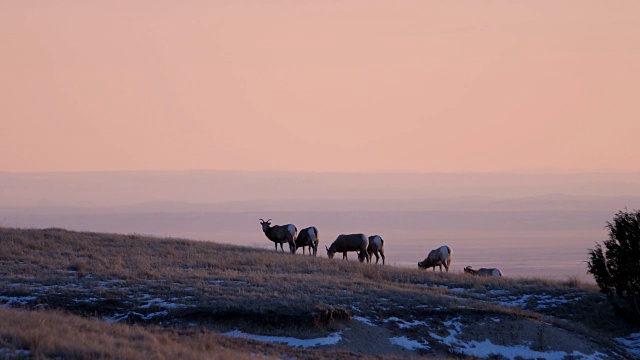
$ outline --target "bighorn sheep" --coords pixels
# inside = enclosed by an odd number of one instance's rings
[[[427,257],[422,262],[418,262],[419,269],[426,270],[432,266],[435,272],[435,266],[439,266],[441,273],[443,264],[448,273],[452,258],[452,253],[451,249],[447,246],[441,246],[440,248],[432,250]]]
[[[370,260],[374,254],[376,258],[376,265],[379,260],[378,252],[382,258],[383,265],[385,264],[384,245],[384,240],[378,235],[373,235],[368,238],[369,242],[367,249],[367,252]]]
[[[501,270],[497,268],[480,268],[476,270],[471,267],[472,266],[468,266],[464,268],[464,272],[467,273],[480,276],[492,276],[499,277],[503,276],[503,274]]]
[[[302,247],[304,256],[306,246],[310,247],[309,248],[309,255],[312,255],[312,248],[313,250],[313,256],[317,256],[317,249],[319,241],[319,235],[318,231],[316,227],[312,226],[312,227],[305,228],[300,231],[295,241],[295,248],[294,252],[297,251],[297,248]]]
[[[295,253],[295,241],[297,234],[297,228],[293,224],[281,225],[277,225],[271,226],[270,219],[266,221],[260,219],[263,230],[268,239],[275,243],[275,249],[277,253],[277,245],[280,244],[282,252],[284,252],[282,243],[288,243],[290,248],[290,252]]]
[[[328,258],[333,258],[336,252],[343,252],[343,258],[348,260],[347,253],[349,251],[357,251],[360,262],[364,262],[365,258],[369,264],[370,260],[367,250],[368,244],[368,237],[364,234],[361,233],[357,234],[349,234],[347,235],[343,234],[339,235],[333,243],[328,248],[325,246]]]

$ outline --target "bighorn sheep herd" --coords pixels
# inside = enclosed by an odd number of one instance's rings
[[[318,245],[320,238],[318,230],[315,226],[308,227],[298,231],[295,225],[291,224],[283,225],[271,225],[271,219],[266,221],[260,219],[261,226],[267,238],[275,243],[275,251],[277,252],[278,243],[283,253],[283,244],[288,243],[291,254],[295,254],[298,248],[302,248],[304,256],[307,246],[310,255],[317,256]],[[329,247],[325,246],[328,258],[332,259],[336,253],[343,253],[343,260],[348,260],[348,252],[355,251],[360,262],[372,263],[372,257],[376,256],[376,265],[382,257],[382,265],[385,265],[384,242],[382,237],[378,235],[368,236],[362,233],[354,234],[340,234]],[[429,252],[428,256],[422,261],[418,262],[418,268],[425,271],[432,267],[434,272],[437,265],[442,273],[442,265],[448,273],[452,260],[452,249],[445,245]],[[480,268],[476,270],[470,266],[464,267],[464,273],[473,275],[500,277],[504,275],[499,268]]]

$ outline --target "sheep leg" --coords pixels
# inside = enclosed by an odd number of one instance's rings
[[[384,266],[385,262],[385,256],[383,251],[381,249],[380,254],[380,255],[382,259],[382,263]]]
[[[343,252],[343,260],[348,260],[348,257],[347,252]]]

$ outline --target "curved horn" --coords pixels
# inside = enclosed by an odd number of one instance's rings
[[[272,219],[268,219],[266,222],[270,222]]]
[[[262,222],[264,222],[264,220],[262,218],[258,219]]]
[[[325,245],[326,250],[329,251],[328,247]]]

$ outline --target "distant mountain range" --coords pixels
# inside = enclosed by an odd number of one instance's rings
[[[327,210],[334,209],[351,210],[382,209],[395,210],[404,209],[423,210],[438,209],[443,207],[464,209],[481,208],[545,208],[550,205],[577,208],[596,203],[606,207],[637,206],[640,195],[640,173],[519,174],[497,173],[437,173],[431,174],[407,173],[324,173],[203,171],[141,171],[133,172],[19,173],[0,172],[0,207],[75,207],[90,208],[127,207],[132,211],[164,211],[168,209],[191,211],[242,211],[254,209],[301,210]]]

